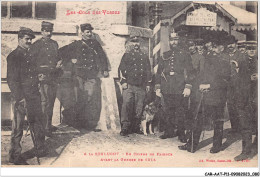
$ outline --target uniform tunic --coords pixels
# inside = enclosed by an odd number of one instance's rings
[[[58,46],[57,42],[49,38],[47,39],[42,38],[33,43],[33,44],[30,50],[30,57],[35,61],[36,65],[36,72],[39,74],[44,74],[45,78],[43,82],[42,80],[40,84],[40,89],[42,105],[43,112],[45,116],[45,129],[49,131],[51,130],[52,122],[53,109],[56,96],[57,87],[56,82],[57,78],[59,74],[59,70],[55,68],[59,59],[58,54]]]
[[[12,99],[12,103],[14,114],[14,118],[12,121],[11,147],[9,154],[12,160],[18,159],[21,154],[21,148],[20,141],[22,137],[23,133],[23,125],[26,112],[28,121],[34,125],[35,137],[38,144],[38,149],[43,148],[45,139],[43,125],[43,117],[42,113],[41,106],[40,94],[38,90],[38,80],[37,75],[35,71],[35,64],[28,56],[28,51],[19,46],[15,50],[10,53],[7,58],[7,80],[9,87],[11,91]],[[25,98],[27,111],[24,109],[24,105],[18,102]]]
[[[70,44],[65,46],[60,49],[60,55],[64,63],[64,66],[71,66],[71,69],[73,81],[74,94],[70,94],[71,96],[74,95],[76,102],[75,110],[78,123],[85,127],[93,128],[96,126],[99,119],[99,114],[101,109],[100,105],[101,101],[100,97],[101,91],[100,81],[98,77],[98,73],[101,72],[108,71],[107,60],[106,56],[100,44],[94,39],[90,39],[86,40],[81,40],[75,41]],[[73,64],[71,59],[77,59],[77,62]],[[68,105],[65,100],[64,104]]]
[[[150,62],[147,55],[140,51],[131,50],[129,53],[125,53],[122,58],[121,62],[118,69],[121,81],[121,84],[127,83],[127,88],[123,90],[123,103],[121,113],[121,119],[122,129],[137,131],[141,118],[143,107],[144,100],[145,96],[145,86],[148,86],[151,79],[151,71]]]
[[[164,53],[158,64],[158,68],[156,76],[156,89],[160,88],[163,95],[164,100],[165,104],[165,110],[167,118],[167,127],[165,133],[171,137],[174,133],[174,127],[178,126],[178,130],[183,132],[178,134],[183,135],[184,129],[185,109],[184,109],[186,102],[184,97],[182,93],[185,87],[191,88],[191,81],[192,65],[190,55],[182,50],[176,47]]]

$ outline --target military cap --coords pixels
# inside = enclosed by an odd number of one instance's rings
[[[20,29],[18,33],[18,36],[23,35],[27,35],[33,37],[31,38],[35,38],[34,32],[29,28],[24,27],[20,27]]]
[[[187,43],[188,47],[193,46],[195,45],[194,40],[195,39],[188,39]]]
[[[173,33],[175,32],[171,33],[169,38],[170,40],[179,39],[179,37],[178,33]]]
[[[53,31],[53,28],[54,24],[50,22],[42,21],[41,28],[42,32],[44,30],[49,31]]]
[[[82,32],[84,32],[86,30],[93,30],[94,28],[90,25],[92,24],[86,23],[85,24],[81,24],[80,27]]]
[[[140,42],[140,38],[137,36],[133,36],[129,38],[131,39],[128,41],[133,42]]]
[[[226,44],[226,45],[233,44],[237,42],[237,41],[234,36],[230,36],[225,40]]]
[[[246,44],[246,49],[249,50],[256,50],[257,48],[257,42],[255,41],[247,41]]]
[[[238,48],[246,48],[246,41],[242,40],[244,41],[239,41],[237,42]]]

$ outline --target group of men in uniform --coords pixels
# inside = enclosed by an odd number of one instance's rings
[[[108,76],[107,58],[100,44],[93,37],[91,24],[86,23],[81,25],[82,39],[72,43],[59,49],[58,43],[51,39],[53,31],[53,23],[43,21],[41,27],[42,38],[39,39],[32,44],[32,40],[36,37],[31,29],[24,27],[20,27],[18,34],[18,47],[7,56],[7,81],[11,92],[14,117],[12,123],[11,146],[9,153],[9,162],[18,165],[23,165],[28,164],[21,154],[22,149],[20,142],[23,135],[24,120],[26,115],[34,145],[35,153],[37,157],[45,156],[48,153],[45,145],[45,136],[52,137],[52,132],[58,129],[52,125],[52,120],[53,110],[57,89],[60,85],[64,86],[64,84],[70,86],[62,90],[61,103],[64,108],[63,115],[65,123],[75,126],[79,125],[86,128],[86,107],[90,106],[89,102],[92,98],[93,93],[97,90],[97,83],[99,79],[98,73],[106,77]],[[70,77],[64,83],[62,79]],[[73,94],[68,94],[73,90]],[[74,98],[75,102],[72,101]]]
[[[231,125],[231,130],[230,134],[237,133],[241,133],[242,137],[242,153],[234,158],[237,161],[244,160],[249,158],[252,145],[252,134],[257,134],[257,82],[258,78],[257,69],[257,55],[256,44],[249,43],[238,48],[237,41],[234,36],[222,35],[213,37],[209,35],[204,37],[204,39],[189,39],[186,43],[180,42],[178,33],[172,33],[169,39],[170,50],[163,53],[158,63],[158,67],[154,82],[152,81],[151,70],[147,56],[140,49],[140,43],[137,37],[130,40],[134,45],[134,49],[124,54],[119,67],[119,71],[123,92],[123,103],[121,113],[121,122],[122,128],[120,134],[123,136],[133,133],[138,133],[139,131],[141,116],[144,106],[145,95],[150,89],[151,83],[155,83],[155,92],[157,96],[163,98],[166,121],[164,134],[160,136],[161,139],[172,138],[177,136],[180,141],[185,144],[179,147],[180,150],[186,150],[193,153],[197,150],[199,143],[201,134],[203,130],[208,130],[212,126],[214,130],[213,141],[213,146],[210,150],[210,153],[219,153],[222,149],[222,145],[225,105],[228,109]],[[242,49],[246,46],[246,52]]]
[[[163,139],[177,137],[184,145],[178,147],[193,153],[197,150],[201,133],[206,128],[204,125],[212,124],[214,128],[213,145],[209,153],[217,153],[221,151],[224,119],[224,108],[227,103],[231,124],[232,132],[240,132],[242,136],[242,153],[234,160],[244,160],[249,158],[252,142],[252,134],[257,134],[257,83],[258,79],[257,68],[257,52],[255,43],[249,43],[246,47],[247,51],[238,50],[237,42],[233,36],[225,36],[225,39],[207,37],[203,39],[190,39],[186,43],[180,43],[178,34],[172,33],[169,40],[170,50],[163,53],[158,62],[157,74],[152,78],[151,66],[148,56],[140,48],[140,39],[136,37],[129,38],[133,48],[124,54],[118,69],[122,88],[123,102],[121,112],[121,130],[120,135],[125,136],[132,133],[140,133],[141,118],[147,93],[151,92],[151,87],[153,82],[156,96],[163,98],[165,107],[166,123],[164,134],[159,138]],[[23,133],[23,125],[26,114],[33,138],[37,156],[46,156],[46,147],[44,146],[45,136],[52,136],[52,132],[56,129],[52,124],[52,118],[54,103],[58,86],[62,96],[58,97],[64,109],[63,113],[63,120],[67,125],[86,126],[86,109],[93,100],[93,94],[97,91],[100,76],[108,77],[108,65],[106,55],[98,41],[93,38],[91,23],[81,24],[82,39],[60,48],[57,42],[51,39],[53,28],[53,23],[43,21],[41,31],[42,37],[32,44],[32,40],[36,37],[30,28],[21,27],[18,33],[18,47],[7,56],[7,79],[12,95],[14,118],[12,124],[11,146],[9,161],[15,164],[27,164],[21,155],[21,147],[20,143]]]

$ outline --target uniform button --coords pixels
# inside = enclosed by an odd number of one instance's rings
[[[32,76],[29,78],[34,78]]]
[[[142,63],[141,65],[143,65]]]
[[[83,55],[85,55],[84,53]]]
[[[141,75],[142,77],[142,74]]]
[[[141,71],[143,70],[142,68]]]
[[[135,70],[137,70],[136,67]]]
[[[47,49],[48,51],[48,48]]]
[[[26,62],[29,63],[29,61]]]
[[[84,66],[86,66],[85,64]]]
[[[134,65],[136,65],[135,63]]]
[[[143,60],[142,57],[141,60]]]
[[[86,60],[85,58],[84,60]]]
[[[93,62],[95,60],[90,60]]]
[[[48,62],[51,63],[52,63],[52,61]]]
[[[48,56],[50,56],[49,54]]]
[[[137,76],[136,73],[135,76]]]
[[[131,54],[134,55],[134,53]]]

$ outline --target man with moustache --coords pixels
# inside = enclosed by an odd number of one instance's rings
[[[140,39],[136,36],[130,37],[130,42],[134,48],[129,51],[125,53],[123,56],[118,69],[119,72],[120,82],[122,86],[122,90],[123,102],[121,112],[121,129],[120,136],[126,136],[132,133],[142,133],[140,130],[141,118],[144,105],[143,106],[146,93],[150,91],[151,73],[151,68],[149,59],[147,55],[140,50]]]
[[[94,115],[87,111],[91,105],[96,104],[97,100],[93,99],[97,90],[101,90],[100,83],[99,74],[105,77],[108,77],[108,65],[106,56],[101,46],[97,40],[93,39],[93,35],[92,31],[94,28],[89,23],[85,23],[80,25],[82,37],[82,40],[75,41],[70,44],[65,46],[60,49],[60,58],[61,56],[63,66],[67,66],[71,65],[73,78],[76,101],[75,110],[74,109],[70,107],[67,108],[71,110],[63,110],[69,115],[73,114],[72,111],[75,111],[76,115],[77,122],[75,122],[76,126],[80,128],[89,128],[95,131],[101,131],[100,129],[96,129],[96,124],[87,125],[94,116]]]
[[[58,54],[58,43],[51,39],[53,31],[53,25],[55,24],[49,22],[43,21],[41,25],[41,30],[42,38],[33,43],[30,51],[30,55],[36,63],[36,71],[38,72],[38,76],[40,81],[40,89],[42,105],[42,109],[45,117],[45,126],[46,136],[52,136],[52,132],[58,129],[52,125],[52,120],[54,103],[56,97],[57,85],[56,81],[60,71],[60,64]]]
[[[45,151],[44,144],[45,139],[43,123],[43,114],[41,108],[41,101],[40,94],[38,90],[38,79],[37,74],[35,68],[35,63],[29,56],[28,50],[31,45],[32,40],[35,36],[32,30],[28,28],[21,27],[18,33],[18,47],[8,55],[7,60],[7,79],[8,85],[11,91],[12,101],[12,108],[14,115],[12,121],[11,146],[9,153],[9,162],[13,163],[16,165],[28,165],[26,161],[22,158],[21,154],[22,148],[20,144],[21,139],[23,135],[23,127],[24,123],[25,115],[27,115],[27,119],[30,125],[31,130],[34,135],[36,144],[35,143],[35,147],[39,156],[45,155]]]
[[[170,40],[170,45],[171,49],[168,51],[163,53],[163,55],[159,60],[157,73],[156,75],[155,88],[157,96],[163,96],[165,105],[165,111],[167,118],[167,123],[166,128],[164,134],[159,137],[162,139],[171,138],[177,136],[181,142],[185,142],[184,122],[185,116],[185,101],[184,97],[189,97],[191,90],[192,86],[190,80],[190,76],[192,69],[191,59],[189,54],[183,51],[178,47],[179,37],[176,33],[171,33]]]
[[[194,122],[192,133],[186,145],[180,146],[179,147],[180,150],[186,150],[193,153],[196,151],[199,143],[201,133],[204,127],[205,121],[204,119],[208,119],[212,118],[214,126],[213,146],[210,150],[210,153],[218,153],[221,149],[222,144],[223,128],[224,121],[223,119],[224,115],[223,115],[228,82],[230,75],[230,70],[228,61],[222,58],[221,52],[222,44],[220,40],[215,41],[212,49],[212,54],[207,56],[205,60],[204,68],[202,72],[200,71],[198,74],[196,81],[194,85],[196,93],[195,94],[195,103],[193,109],[193,116],[197,118]]]

